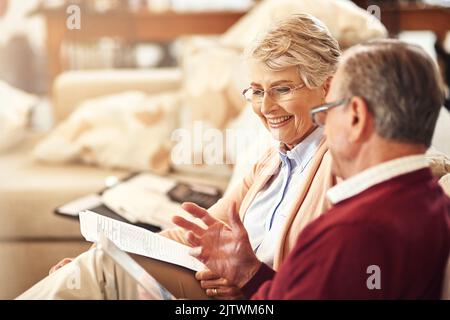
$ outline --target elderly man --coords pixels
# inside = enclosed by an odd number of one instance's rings
[[[327,99],[329,103],[310,110],[314,121],[319,126],[325,125],[325,132],[333,160],[333,172],[346,180],[329,190],[328,197],[334,207],[307,226],[298,238],[296,246],[277,273],[258,260],[252,250],[245,230],[233,204],[230,204],[229,227],[213,218],[206,211],[192,204],[184,204],[184,209],[205,223],[206,229],[179,217],[174,219],[178,225],[189,230],[187,237],[194,248],[192,253],[208,267],[216,279],[219,274],[230,284],[240,287],[247,297],[258,299],[439,299],[443,290],[443,280],[450,249],[450,200],[432,176],[423,156],[430,143],[443,99],[443,95],[436,66],[427,54],[419,47],[394,40],[385,40],[357,46],[346,52],[334,78]],[[213,289],[220,284],[210,283]]]

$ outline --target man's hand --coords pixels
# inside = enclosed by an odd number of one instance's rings
[[[230,285],[228,280],[220,277],[209,270],[205,268],[205,270],[197,272],[195,276],[197,280],[199,280],[202,288],[206,291],[207,296],[213,297],[217,299],[224,300],[237,300],[245,298],[238,287]]]
[[[191,255],[195,257],[203,263],[214,273],[219,277],[226,279],[229,286],[234,286],[241,288],[252,278],[259,268],[261,263],[257,258],[253,251],[246,231],[240,219],[234,203],[229,206],[228,213],[230,226],[225,225],[223,222],[214,218],[204,209],[192,203],[183,203],[182,208],[193,216],[202,220],[208,228],[205,229],[196,224],[178,216],[174,217],[173,222],[179,226],[187,230],[187,240],[192,246]]]

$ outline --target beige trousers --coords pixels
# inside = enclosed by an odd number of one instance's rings
[[[93,248],[79,256],[73,261],[46,277],[17,298],[29,300],[39,299],[46,300],[70,299],[119,300],[134,300],[142,297],[139,293],[138,286],[135,280],[131,277],[109,257],[105,256],[98,250]],[[130,255],[137,262],[164,287],[178,299],[207,299],[205,292],[200,286],[199,282],[195,279],[193,271],[178,266],[136,255]]]

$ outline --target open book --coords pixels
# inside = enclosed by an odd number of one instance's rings
[[[81,233],[87,241],[94,242],[98,242],[102,234],[108,238],[120,249],[124,251],[148,257],[181,266],[195,271],[199,271],[206,268],[200,261],[189,255],[190,247],[187,246],[142,228],[103,216],[91,211],[84,211],[79,213]]]

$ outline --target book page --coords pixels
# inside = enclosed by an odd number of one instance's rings
[[[97,242],[102,233],[108,238],[120,249],[124,251],[149,257],[155,259],[175,264],[196,271],[204,270],[205,266],[200,261],[189,255],[190,247],[139,227],[119,221],[103,216],[91,211],[84,211],[79,213],[81,233],[87,241],[93,242]]]

